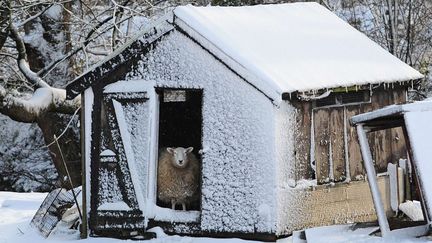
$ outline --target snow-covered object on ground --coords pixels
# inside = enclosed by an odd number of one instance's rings
[[[397,213],[399,208],[397,207],[399,206],[398,191],[397,171],[398,169],[397,165],[390,163],[389,163],[387,167],[387,172],[389,175],[390,195],[390,201],[392,210]]]
[[[412,220],[415,221],[423,221],[424,219],[420,202],[418,201],[413,201],[407,200],[407,201],[399,205],[399,209]]]
[[[383,119],[391,120],[394,124],[405,125],[407,131],[408,139],[410,144],[412,160],[415,165],[417,175],[420,182],[421,194],[428,212],[429,220],[432,211],[432,192],[431,188],[432,182],[432,165],[431,161],[432,155],[432,150],[430,147],[430,139],[432,136],[432,130],[429,122],[432,120],[432,102],[431,98],[426,100],[402,105],[393,105],[374,111],[354,116],[351,121],[354,124],[365,124],[365,128],[377,126],[376,122],[383,121]],[[387,128],[391,126],[398,126],[390,124],[389,122]],[[385,128],[385,124],[380,126]]]
[[[287,92],[316,90],[324,88],[339,87],[375,83],[402,81],[418,79],[423,77],[420,73],[398,59],[324,7],[316,3],[296,3],[292,4],[267,5],[234,7],[196,7],[189,5],[176,8],[174,12],[176,17],[213,44],[222,52],[246,69],[258,77],[260,81],[254,84],[258,87],[269,86],[275,89],[280,93]]]

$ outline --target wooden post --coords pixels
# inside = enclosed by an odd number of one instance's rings
[[[82,185],[81,196],[82,194],[82,219],[80,231],[80,239],[84,239],[88,237],[87,211],[87,192],[86,171],[86,146],[85,148],[86,143],[85,138],[86,138],[85,123],[86,119],[85,115],[86,115],[85,109],[86,111],[85,102],[85,96],[83,92],[81,95],[81,100],[80,133],[81,151]]]
[[[378,219],[379,226],[381,231],[382,237],[386,237],[390,232],[389,224],[388,223],[385,212],[378,186],[376,178],[376,174],[368,141],[365,131],[362,124],[357,124],[357,132],[364,164],[367,174],[369,185],[371,191],[374,204]]]

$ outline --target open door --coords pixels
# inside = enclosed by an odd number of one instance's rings
[[[97,212],[98,221],[104,222],[109,229],[112,217],[113,225],[118,221],[120,216],[132,224],[131,228],[146,228],[148,219],[148,203],[154,201],[155,156],[157,133],[155,128],[157,108],[157,100],[153,84],[145,81],[119,81],[105,87],[102,95],[101,116],[101,130],[98,181],[96,197],[96,203],[91,203],[97,207],[91,210]],[[96,227],[105,227],[100,224]]]

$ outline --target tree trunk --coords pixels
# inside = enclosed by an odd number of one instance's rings
[[[71,115],[67,115],[51,112],[47,112],[39,117],[37,121],[38,126],[41,128],[45,142],[48,146],[53,163],[58,172],[62,187],[69,188],[75,187],[81,185],[81,172],[80,135],[78,127],[79,117],[75,115],[69,128],[67,126],[72,117]],[[54,135],[59,136],[64,130],[67,129],[63,136],[61,136],[58,140],[61,150],[61,152],[54,140]],[[68,171],[71,179],[73,185],[71,185],[68,176]]]

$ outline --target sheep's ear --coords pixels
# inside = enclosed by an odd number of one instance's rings
[[[189,153],[193,151],[193,147],[189,147],[184,151],[187,153]]]
[[[171,154],[174,154],[174,149],[169,147],[165,149],[168,151],[167,152]]]

